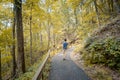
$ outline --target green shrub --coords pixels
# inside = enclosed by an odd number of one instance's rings
[[[90,61],[92,63],[102,63],[112,68],[120,68],[120,39],[112,38],[108,38],[103,40],[98,40],[94,42],[93,41],[90,45],[89,43],[89,46],[84,49],[85,51],[84,55],[83,53],[85,59]]]

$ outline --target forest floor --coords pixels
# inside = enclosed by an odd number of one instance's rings
[[[50,71],[49,80],[90,80],[90,79],[82,69],[80,68],[71,60],[70,55],[73,51],[74,50],[73,46],[72,48],[70,48],[66,51],[67,55],[66,56],[66,60],[63,60],[63,53],[61,52],[56,55],[52,58],[52,62]]]
[[[82,68],[89,77],[93,80],[120,80],[120,73],[119,73],[116,71],[110,69],[110,68],[103,66],[105,65],[91,64],[85,64],[85,62],[82,58],[82,57],[81,53],[73,53],[70,55],[72,60],[81,68]]]

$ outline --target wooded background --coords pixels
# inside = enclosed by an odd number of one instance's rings
[[[108,22],[110,21],[118,15],[120,11],[120,0],[0,0],[0,61],[0,80],[4,79],[3,80],[12,78],[17,77],[26,72],[41,56],[49,49],[54,47],[57,48],[61,47],[61,44],[65,37],[66,38],[68,39],[68,42],[73,43],[74,43],[77,39],[79,43],[85,41],[86,37],[89,37],[90,35],[95,29],[104,25]]]

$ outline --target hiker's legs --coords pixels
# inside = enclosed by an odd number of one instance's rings
[[[64,49],[63,52],[64,58],[63,56],[64,60],[66,56],[66,49]]]

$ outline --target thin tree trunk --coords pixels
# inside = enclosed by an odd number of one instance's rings
[[[31,7],[30,18],[30,55],[31,65],[32,63],[32,7],[33,3],[31,3]]]
[[[50,32],[51,26],[51,22],[50,24],[51,18],[49,14],[48,24],[46,25],[48,25],[47,29],[48,37],[48,44],[47,49],[49,49],[51,40],[50,37],[51,36]]]
[[[118,0],[114,0],[116,8],[117,8],[117,12],[120,13],[120,1]]]
[[[1,48],[0,50],[0,80],[2,80],[2,76],[1,67]]]
[[[56,48],[56,34],[54,34],[54,44]]]
[[[41,30],[39,33],[40,40],[40,44],[42,47],[43,43],[43,38]],[[39,26],[42,31],[41,25],[42,25],[40,22]]]
[[[53,33],[53,47],[56,47],[56,35],[57,34]]]
[[[17,38],[17,60],[18,70],[19,74],[24,73],[25,73],[25,64],[24,51],[24,43],[23,30],[22,17],[22,0],[14,0],[15,4],[15,14],[16,24]]]
[[[75,33],[75,31],[76,31],[78,27],[78,23],[77,12],[77,7],[74,11],[75,21],[75,25],[73,26],[75,26],[73,30],[73,33]],[[75,34],[74,35],[75,37]]]
[[[41,32],[40,35],[40,44],[42,47],[43,43],[43,38],[41,37],[43,37]]]
[[[75,21],[75,25],[72,26],[74,26],[73,29],[72,34],[73,32],[73,40],[75,37],[76,31],[78,27],[78,23],[77,12],[77,7],[74,11]]]
[[[30,62],[32,65],[32,30],[30,25]],[[31,23],[30,22],[30,24],[31,24]]]
[[[110,0],[111,6],[111,12],[115,11],[114,10],[113,0]]]
[[[48,21],[48,50],[50,46],[50,40],[51,42],[50,35],[50,23]]]
[[[111,12],[110,7],[110,0],[107,0],[107,2],[109,13]]]
[[[74,11],[75,19],[76,26],[75,26],[76,28],[78,23],[77,14],[77,7]]]
[[[82,7],[83,6],[79,5],[79,10],[81,10],[80,15],[80,24],[84,23],[83,22],[82,13]]]
[[[110,15],[112,15],[110,14],[114,11],[113,7],[114,8],[113,4],[113,0],[107,0],[108,7]]]
[[[100,26],[100,22],[98,9],[97,6],[96,0],[94,0],[94,8],[95,6],[96,15],[98,23],[98,28]]]
[[[12,60],[13,66],[12,73],[12,77],[14,77],[16,73],[16,61],[15,48],[15,43],[13,43],[12,48],[12,56],[13,62]],[[15,40],[15,18],[14,18],[12,31],[13,40]]]

